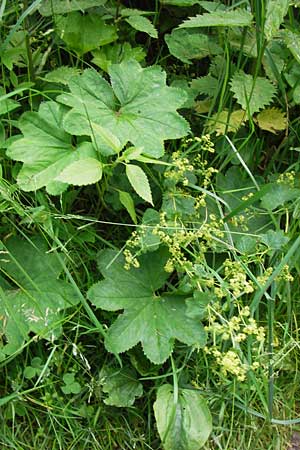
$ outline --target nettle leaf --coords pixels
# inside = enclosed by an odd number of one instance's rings
[[[208,75],[194,79],[191,82],[191,88],[196,92],[199,94],[203,94],[208,96],[210,97],[214,97],[218,91],[219,85],[218,79],[212,76],[213,75],[208,74]]]
[[[132,196],[127,192],[119,190],[119,199],[121,203],[125,208],[129,214],[132,220],[136,225],[137,223],[137,219],[136,215],[134,202]]]
[[[221,47],[214,42],[208,35],[202,34],[196,30],[174,29],[171,34],[165,36],[165,40],[168,46],[170,53],[174,56],[180,60],[185,63],[191,64],[193,59],[201,59],[206,57],[206,56],[218,54],[222,52]]]
[[[136,30],[142,32],[146,33],[153,38],[158,38],[158,34],[156,29],[150,20],[144,16],[135,14],[136,15],[132,15],[125,19],[128,24]]]
[[[56,29],[60,37],[67,45],[70,49],[75,51],[80,56],[92,50],[115,41],[118,37],[115,25],[107,24],[98,14],[87,14],[83,15],[79,12],[72,12],[65,17],[60,15],[56,22]]]
[[[290,1],[288,0],[268,0],[267,4],[266,19],[264,26],[264,33],[268,41],[277,33],[284,18],[287,13],[289,7]]]
[[[299,64],[300,62],[300,34],[298,33],[293,32],[289,30],[286,29],[281,31],[281,35],[283,36],[284,40],[285,43],[295,59]]]
[[[86,69],[81,76],[75,77],[69,82],[70,94],[61,94],[57,100],[72,108],[64,120],[64,128],[69,132],[80,135],[94,136],[93,124],[97,124],[113,133],[120,141],[122,147],[129,141],[136,146],[144,149],[143,153],[150,156],[159,157],[164,153],[164,140],[179,138],[188,134],[189,128],[188,122],[175,111],[182,106],[186,100],[186,93],[179,89],[166,86],[166,75],[159,66],[143,68],[135,60],[129,60],[109,67],[109,73],[111,81],[111,85],[94,70]],[[98,151],[108,151],[105,146]]]
[[[109,394],[104,400],[105,404],[118,407],[129,407],[133,405],[136,398],[140,398],[143,392],[143,387],[136,377],[136,372],[130,368],[121,368],[104,367],[100,372],[99,377],[103,392]]]
[[[256,112],[257,112],[265,106],[270,104],[276,92],[276,88],[270,81],[265,78],[261,77],[257,77],[255,81],[251,74],[246,74],[242,71],[238,71],[240,72],[235,73],[231,80],[231,89],[237,101],[242,107],[245,110],[251,115]]]
[[[63,14],[68,13],[74,11],[82,11],[91,7],[100,6],[105,4],[107,0],[67,0],[69,1],[63,0],[43,0],[39,9],[40,14],[44,16],[49,16],[57,14]]]
[[[144,353],[155,364],[162,364],[172,353],[175,338],[188,345],[205,345],[206,339],[206,334],[200,322],[184,316],[186,310],[185,297],[168,292],[162,293],[158,292],[164,285],[169,275],[165,272],[164,267],[169,257],[166,248],[140,256],[140,268],[124,269],[125,260],[114,251],[110,250],[105,250],[99,254],[99,267],[105,279],[92,286],[88,292],[88,297],[94,305],[108,311],[116,311],[124,308],[124,313],[119,315],[115,322],[111,325],[106,334],[105,345],[108,351],[115,353],[123,353],[141,342]]]
[[[204,399],[199,392],[189,389],[178,389],[178,398],[175,398],[173,386],[166,384],[157,389],[157,398],[153,406],[158,430],[163,446],[164,450],[198,450],[203,447],[209,436],[212,430],[212,417]]]
[[[237,26],[250,26],[253,18],[251,13],[245,10],[241,9],[236,9],[234,10],[218,11],[196,15],[195,17],[191,17],[178,26],[181,28],[192,28],[199,27],[222,26],[228,27]]]
[[[285,113],[276,108],[269,108],[264,110],[258,114],[255,120],[259,127],[263,130],[265,130],[275,134],[279,131],[285,130],[288,124],[287,119]]]
[[[148,179],[144,171],[138,166],[130,164],[126,164],[126,174],[129,181],[131,185],[138,195],[146,201],[153,205],[152,195],[151,190]]]
[[[87,157],[96,157],[96,153],[91,143],[87,142],[83,143],[76,149],[72,146],[71,141],[72,137],[63,130],[62,124],[65,108],[53,101],[49,101],[41,104],[38,112],[26,112],[22,115],[18,125],[23,134],[23,138],[15,140],[8,148],[7,155],[11,158],[24,163],[18,175],[17,180],[19,186],[25,191],[33,191],[49,185],[53,187],[53,183],[62,171],[74,162]],[[65,189],[66,184],[55,185],[59,193]]]
[[[12,284],[10,289],[0,278],[0,326],[1,334],[5,335],[8,342],[3,351],[10,354],[17,350],[27,339],[30,332],[51,340],[61,333],[60,326],[64,310],[79,302],[79,298],[70,284],[58,278],[62,271],[62,267],[56,253],[47,253],[47,247],[43,239],[35,239],[30,242],[15,237],[8,240],[5,245],[7,252],[0,260],[0,269],[2,273]]]
[[[241,109],[228,113],[230,112],[226,110],[224,110],[219,113],[214,114],[213,116],[209,118],[209,127],[211,131],[216,132],[217,136],[225,134],[231,132],[237,132],[240,127],[245,124],[246,120],[247,120],[247,116],[245,111]]]
[[[98,50],[94,50],[92,53],[93,57],[92,62],[106,72],[108,72],[108,68],[113,64],[118,64],[123,61],[127,61],[133,59],[139,62],[145,58],[146,54],[142,47],[131,47],[130,43],[126,42],[122,44],[113,43],[113,45],[107,45],[102,47]]]

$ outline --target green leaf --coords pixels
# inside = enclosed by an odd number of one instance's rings
[[[14,141],[8,148],[7,155],[12,159],[23,162],[24,164],[18,175],[17,181],[20,187],[25,191],[32,191],[37,190],[53,182],[63,170],[73,162],[83,158],[95,156],[95,151],[91,143],[83,143],[75,150],[71,143],[71,136],[64,131],[62,125],[65,108],[53,101],[41,103],[41,104],[38,112],[25,112],[19,121],[19,127],[23,134],[22,138]],[[65,189],[65,183],[60,188]]]
[[[43,0],[39,9],[40,14],[44,16],[49,16],[57,14],[63,14],[68,13],[74,11],[82,11],[89,8],[105,4],[107,0],[67,0],[69,1],[63,0]]]
[[[285,235],[285,234],[282,230],[276,231],[272,230],[268,230],[265,234],[260,235],[260,240],[268,247],[273,250],[279,250],[290,241],[289,237]]]
[[[60,37],[67,45],[70,49],[74,51],[80,56],[92,50],[115,41],[118,38],[116,26],[107,24],[99,15],[91,14],[82,15],[80,12],[72,12],[65,17],[60,15],[56,22],[56,28]]]
[[[267,5],[266,15],[266,19],[264,27],[264,32],[267,40],[269,40],[277,33],[284,18],[287,13],[289,6],[289,0],[268,0]]]
[[[124,191],[119,190],[119,199],[122,205],[125,207],[131,218],[134,223],[137,224],[137,219],[135,209],[134,202],[130,194]]]
[[[286,30],[282,30],[281,35],[283,36],[284,40],[285,43],[295,59],[299,64],[300,62],[300,34],[298,33],[293,32],[289,30],[285,29]]]
[[[92,184],[98,182],[102,177],[102,166],[101,162],[94,158],[89,157],[81,159],[72,163],[63,170],[55,180],[74,185],[79,185],[79,186]]]
[[[192,6],[195,4],[197,4],[201,2],[198,0],[160,0],[160,3],[174,6],[178,6],[187,7]]]
[[[174,293],[166,292],[161,294],[157,291],[162,288],[169,276],[163,269],[169,257],[168,252],[164,249],[163,249],[140,256],[140,268],[127,270],[124,268],[125,260],[114,251],[106,250],[100,253],[99,260],[99,267],[105,279],[92,286],[88,292],[88,297],[94,305],[108,311],[116,311],[124,308],[124,313],[119,315],[106,334],[105,345],[109,352],[120,353],[128,350],[140,342],[146,356],[157,365],[163,363],[171,353],[176,339],[188,345],[205,345],[206,339],[206,334],[201,324],[197,321],[187,317],[183,320],[186,311],[185,298]]]
[[[208,75],[198,78],[192,80],[191,83],[191,87],[195,92],[206,95],[210,97],[214,97],[215,96],[217,92],[219,87],[219,83],[217,79],[209,74]]]
[[[3,349],[8,354],[14,353],[28,338],[28,334],[32,332],[39,336],[49,339],[54,339],[61,332],[60,327],[64,310],[78,303],[79,299],[72,286],[58,277],[62,271],[62,267],[56,252],[47,253],[48,248],[42,239],[33,239],[30,243],[15,237],[8,240],[5,245],[7,253],[0,261],[0,270],[11,281],[12,285],[10,289],[0,280],[0,333],[4,335],[9,343]]]
[[[45,79],[49,82],[54,83],[60,83],[66,85],[67,85],[69,81],[73,76],[77,75],[81,72],[78,68],[66,66],[62,66],[58,68],[49,72],[45,75]]]
[[[126,17],[126,22],[131,26],[138,31],[146,33],[153,38],[158,38],[158,34],[156,29],[152,23],[149,19],[143,16],[139,15],[132,15],[127,18]]]
[[[72,108],[64,120],[64,128],[69,131],[69,125],[73,126],[71,131],[76,134],[75,122],[79,125],[78,135],[87,135],[93,137],[94,133],[90,123],[97,124],[108,130],[119,139],[122,147],[129,141],[137,147],[143,147],[144,154],[155,157],[163,156],[164,149],[163,140],[179,138],[186,135],[189,131],[188,123],[175,111],[186,101],[186,94],[179,89],[166,87],[166,74],[157,66],[142,68],[134,59],[117,65],[111,65],[109,69],[111,85],[93,70],[85,70],[83,74],[72,79],[69,84],[70,94],[59,95],[58,100]],[[71,117],[75,114],[75,118]]]
[[[75,382],[75,377],[74,373],[68,373],[63,376],[63,380],[65,384],[62,388],[61,388],[64,394],[78,394],[81,392],[81,388],[80,384],[76,381]]]
[[[5,91],[4,88],[0,87],[0,115],[3,115],[20,107],[20,103],[14,100],[8,99]]]
[[[196,15],[195,17],[191,17],[178,26],[181,28],[192,28],[199,27],[222,26],[226,27],[239,26],[250,26],[252,21],[252,17],[251,13],[243,9],[237,9],[233,10],[223,11],[218,11]]]
[[[146,201],[153,205],[152,195],[151,190],[148,179],[146,175],[142,169],[138,166],[130,164],[126,164],[126,174],[129,181],[131,185],[138,195]]]
[[[300,189],[290,187],[289,185],[280,183],[273,184],[273,189],[269,192],[264,195],[261,200],[261,206],[264,208],[272,211],[273,210],[280,206],[284,206],[288,202],[297,198],[300,196]]]
[[[137,380],[135,371],[129,368],[118,369],[110,367],[104,367],[100,372],[99,377],[103,392],[109,394],[104,400],[105,404],[118,407],[128,407],[132,406],[136,398],[141,397],[143,390],[142,384]]]
[[[209,436],[212,430],[212,420],[211,415],[204,399],[197,391],[188,389],[179,389],[178,398],[176,398],[172,385],[166,384],[157,389],[157,398],[153,406],[158,430],[163,446],[164,450],[198,450],[203,447]]]
[[[115,43],[112,45],[107,45],[102,47],[98,50],[94,50],[92,53],[93,57],[92,62],[106,72],[108,72],[109,67],[113,64],[118,64],[123,61],[127,61],[133,59],[139,62],[145,58],[146,54],[142,47],[131,47],[130,43],[126,42],[122,44]]]
[[[246,74],[242,71],[240,71],[235,73],[231,80],[231,90],[234,94],[234,96],[245,111],[248,111],[251,116],[253,113],[257,112],[265,106],[270,104],[276,92],[276,88],[270,81],[265,78],[261,77],[257,77],[255,81],[251,74]]]
[[[176,29],[170,34],[165,36],[165,40],[168,46],[170,53],[177,58],[183,62],[190,64],[192,63],[192,59],[201,59],[207,57],[207,56],[221,53],[222,51],[221,47],[216,44],[210,37],[205,34],[201,34],[196,30]]]

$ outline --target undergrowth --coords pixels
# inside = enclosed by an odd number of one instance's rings
[[[0,448],[51,449],[253,450],[290,448],[299,428],[299,223],[300,210],[299,123],[300,86],[299,1],[247,1],[155,0],[151,1],[87,0],[40,0],[19,2],[3,0],[0,6],[1,45],[0,128],[1,175],[0,184],[1,232],[0,265]]]

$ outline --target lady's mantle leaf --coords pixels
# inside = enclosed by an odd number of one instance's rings
[[[18,175],[17,181],[20,187],[25,191],[32,191],[48,185],[52,186],[55,179],[63,170],[75,161],[83,158],[96,156],[92,144],[87,142],[80,145],[76,151],[71,144],[71,136],[64,131],[62,127],[62,122],[65,108],[54,102],[50,101],[41,104],[38,112],[26,112],[20,117],[19,126],[23,134],[22,138],[14,141],[8,148],[7,155],[12,159],[23,162],[23,166]],[[61,183],[61,191],[65,190],[65,185]]]
[[[248,111],[251,116],[256,112],[257,112],[261,109],[266,105],[270,104],[276,92],[276,88],[272,84],[270,81],[262,77],[257,77],[255,80],[250,74],[246,74],[242,71],[238,71],[233,77],[231,81],[231,90],[234,94],[234,96],[245,111]]]
[[[80,56],[92,50],[115,41],[118,37],[116,27],[105,23],[101,16],[89,14],[83,15],[79,12],[75,11],[66,16],[58,16],[56,23],[56,28],[60,37],[67,45],[70,49],[75,51]]]
[[[49,254],[43,240],[37,239],[30,243],[17,238],[12,238],[6,242],[6,255],[0,261],[0,271],[7,276],[15,285],[10,289],[0,280],[0,323],[0,334],[5,335],[8,343],[4,348],[5,353],[9,354],[18,349],[28,337],[29,332],[48,338],[54,338],[60,330],[60,325],[63,310],[77,303],[79,299],[71,285],[62,280],[58,280],[62,267],[57,256],[54,252]]]
[[[143,392],[142,384],[137,380],[135,371],[129,368],[121,368],[104,367],[99,374],[100,382],[102,385],[103,392],[108,394],[108,397],[103,401],[108,405],[120,407],[128,407],[133,405],[136,397],[140,397]]]
[[[163,140],[184,137],[189,131],[189,124],[175,111],[186,102],[186,94],[182,90],[166,86],[166,74],[157,66],[142,68],[137,61],[132,60],[112,65],[108,69],[111,81],[111,85],[94,70],[85,70],[83,74],[72,79],[69,84],[70,94],[59,95],[58,100],[72,108],[65,118],[64,123],[65,130],[74,134],[94,136],[94,132],[90,124],[97,124],[107,129],[120,140],[122,147],[129,141],[137,147],[143,147],[143,153],[155,157],[161,157],[164,152]],[[81,115],[83,123],[78,132],[73,125],[77,123]],[[97,142],[101,143],[101,135]],[[102,151],[100,144],[98,151]],[[71,117],[75,114],[76,120]]]
[[[102,166],[101,162],[94,158],[88,157],[74,162],[64,169],[56,179],[58,181],[74,185],[87,185],[95,183],[102,178]]]
[[[184,297],[169,293],[161,294],[157,292],[164,284],[169,275],[163,270],[169,256],[165,249],[161,249],[156,252],[143,255],[140,259],[140,268],[127,270],[124,267],[125,262],[123,257],[118,257],[116,251],[106,250],[100,253],[99,264],[104,280],[91,287],[88,293],[88,297],[94,305],[108,311],[116,311],[124,308],[124,313],[119,315],[106,334],[105,344],[108,351],[119,353],[126,351],[141,342],[145,355],[153,362],[157,364],[163,363],[171,353],[176,339],[188,345],[205,345],[206,334],[200,322],[185,316],[186,308]]]
[[[157,398],[154,404],[154,410],[158,431],[162,441],[164,450],[198,450],[203,447],[209,436],[212,430],[212,420],[210,412],[203,397],[197,391],[188,389],[179,389],[178,398],[174,399],[174,393],[172,385],[166,384],[159,388],[157,394]]]
[[[133,188],[139,196],[149,203],[153,205],[152,196],[150,187],[148,179],[146,175],[142,169],[138,166],[131,164],[126,164],[126,174],[129,181]]]

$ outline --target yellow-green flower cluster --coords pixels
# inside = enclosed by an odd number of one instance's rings
[[[240,262],[227,259],[224,263],[225,278],[228,284],[230,289],[235,297],[239,297],[240,295],[245,294],[252,293],[254,290],[252,281],[248,280],[245,272]]]
[[[289,171],[282,174],[280,174],[277,180],[277,183],[285,184],[290,186],[293,187],[294,187],[295,183],[295,178],[296,174],[295,171]]]
[[[176,151],[178,152],[173,152],[172,157],[172,169],[168,170],[165,171],[164,176],[174,181],[175,183],[182,182],[183,185],[188,185],[188,177],[187,179],[186,174],[187,172],[191,172],[194,170],[194,166],[190,163],[189,159],[185,157],[183,157],[180,151]]]

